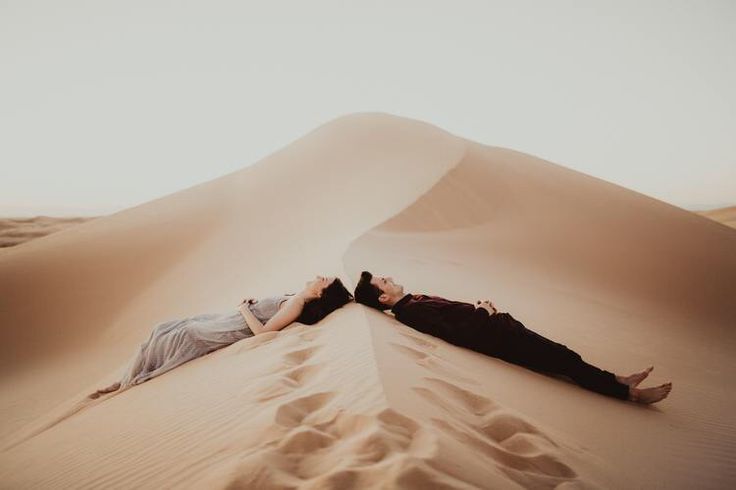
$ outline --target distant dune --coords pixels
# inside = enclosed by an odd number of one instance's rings
[[[363,113],[336,118],[260,161],[228,175],[0,252],[0,483],[3,488],[392,489],[736,489],[736,421],[732,383],[736,376],[736,230],[647,196],[521,152],[476,143],[423,122],[385,114]],[[673,392],[663,403],[647,407],[598,395],[571,383],[463,349],[399,324],[392,316],[351,303],[314,326],[297,324],[235,343],[128,390],[91,400],[87,394],[114,381],[157,323],[201,313],[234,311],[241,299],[295,291],[316,274],[338,275],[351,287],[362,269],[392,276],[410,292],[431,293],[458,300],[490,299],[534,330],[579,351],[588,362],[623,375],[655,365],[646,386],[673,381]]]
[[[60,231],[84,222],[89,221],[98,217],[69,217],[65,218],[44,216],[38,216],[31,218],[0,218],[0,248],[13,246]],[[736,229],[736,206],[702,211],[696,211],[696,213]]]
[[[698,211],[697,214],[707,217],[713,220],[734,228],[736,228],[736,206],[730,206],[732,207],[727,207],[703,211]]]
[[[38,216],[31,218],[0,218],[0,248],[15,246],[28,241],[45,236],[94,219],[96,217],[79,217],[63,218],[43,216]]]

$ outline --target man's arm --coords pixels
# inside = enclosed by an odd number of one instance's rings
[[[443,299],[447,303],[441,307],[445,320],[451,323],[457,327],[462,327],[480,319],[487,319],[490,312],[483,308],[478,308],[474,305],[469,303]]]

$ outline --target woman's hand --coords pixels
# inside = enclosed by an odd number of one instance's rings
[[[484,309],[491,315],[498,313],[498,311],[494,304],[489,300],[478,300],[475,305],[476,309],[480,308]]]

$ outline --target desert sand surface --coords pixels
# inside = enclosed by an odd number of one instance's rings
[[[732,228],[736,228],[736,206],[729,206],[731,207],[726,207],[709,210],[701,211],[696,212],[703,216],[707,217]]]
[[[68,228],[85,222],[95,218],[93,217],[63,217],[38,216],[26,218],[0,218],[0,254],[3,248],[19,245],[33,239],[39,238]]]
[[[736,230],[644,195],[519,152],[469,141],[424,122],[378,113],[358,113],[332,120],[250,167],[179,192],[6,250],[0,257],[1,380],[0,385],[0,481],[3,488],[443,488],[617,488],[717,489],[736,486],[736,397],[730,387],[736,372]],[[352,288],[362,269],[391,276],[408,291],[430,293],[460,300],[490,299],[532,329],[578,351],[589,362],[622,375],[655,365],[643,387],[673,381],[672,395],[658,405],[644,406],[598,395],[571,383],[448,344],[399,324],[391,316],[351,303],[314,326],[296,325],[235,343],[131,389],[90,400],[87,394],[114,381],[134,351],[158,322],[202,313],[231,311],[243,299],[299,290],[315,274],[338,275]]]

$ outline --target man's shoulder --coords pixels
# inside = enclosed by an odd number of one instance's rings
[[[434,295],[422,294],[412,294],[410,299],[414,302],[444,302],[449,300],[443,297]]]
[[[446,300],[439,297],[422,294],[407,294],[393,306],[391,311],[397,316],[403,316],[421,314],[428,312],[434,311],[444,305]]]
[[[446,301],[445,299],[437,296],[428,295],[424,294],[410,294],[402,298],[402,306],[425,306],[434,305],[442,303]]]
[[[450,309],[454,310],[460,308],[464,310],[469,307],[474,309],[474,307],[471,303],[451,300],[440,296],[421,294],[412,294],[404,297],[396,309],[401,310],[425,309],[440,310]]]
[[[418,301],[420,301],[442,305],[467,305],[472,306],[472,303],[464,301],[460,301],[446,298],[441,296],[433,295],[419,295]]]

